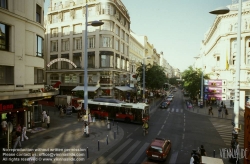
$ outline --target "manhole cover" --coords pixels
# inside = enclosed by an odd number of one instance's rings
[[[49,136],[42,137],[45,139],[49,139],[53,137],[50,136]]]

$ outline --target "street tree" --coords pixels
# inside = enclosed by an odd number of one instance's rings
[[[202,70],[197,68],[195,69],[191,66],[189,66],[187,70],[185,70],[182,74],[182,79],[184,79],[184,83],[183,86],[186,91],[191,95],[189,96],[193,99],[196,98],[199,93],[200,95],[201,84]],[[206,75],[203,75],[203,79],[209,79],[209,75],[208,74],[204,74]]]
[[[163,67],[158,65],[153,65],[147,64],[149,65],[145,65],[145,84],[146,88],[151,89],[149,90],[154,90],[161,89],[166,82],[167,82],[167,78]],[[138,85],[141,85],[139,86],[143,87],[143,64],[141,64],[137,69],[137,73]]]

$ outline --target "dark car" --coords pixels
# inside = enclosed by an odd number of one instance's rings
[[[147,158],[155,160],[163,161],[166,160],[167,157],[171,149],[171,144],[170,140],[167,140],[163,138],[155,138],[151,143],[147,149],[146,154]]]
[[[162,102],[160,106],[162,109],[166,109],[168,107],[168,103],[166,102]]]

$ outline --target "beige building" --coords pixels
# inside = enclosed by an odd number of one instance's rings
[[[130,78],[129,55],[130,19],[128,12],[123,4],[120,0],[92,0],[88,2],[88,21],[100,20],[104,21],[104,25],[97,27],[88,26],[88,31],[88,82],[89,88],[93,88],[89,93],[89,98],[93,98],[95,96],[112,96],[118,97],[121,91],[132,90],[128,87]],[[86,5],[84,1],[80,0],[71,1],[63,0],[52,0],[48,12],[46,26],[46,43],[47,41],[46,56],[47,60],[46,65],[46,79],[47,83],[52,85],[58,81],[62,81],[60,86],[61,94],[71,94],[71,90],[77,86],[82,85],[83,87],[83,77],[84,67],[83,63],[84,49],[84,38]]]
[[[237,20],[238,20],[237,11],[231,11],[227,14],[223,15],[218,15],[215,20],[208,32],[206,33],[201,47],[199,56],[196,57],[194,65],[195,68],[202,68],[205,74],[210,74],[210,79],[219,79],[226,80],[226,83],[225,83],[227,90],[225,94],[225,99],[230,100],[234,96],[235,76],[235,63],[237,52]],[[241,62],[240,71],[240,108],[244,109],[245,104],[250,95],[250,31],[250,1],[246,1],[242,3],[242,11],[241,40],[241,53],[240,64]],[[238,4],[228,5],[229,8],[238,8]]]
[[[8,121],[11,121],[15,127],[17,123],[24,124],[30,128],[33,121],[39,121],[39,118],[34,118],[38,111],[39,110],[33,111],[33,106],[37,99],[43,99],[44,97],[53,95],[58,93],[51,90],[48,93],[44,88],[44,36],[45,30],[43,26],[44,22],[43,13],[44,0],[1,0],[0,3],[0,66],[0,113],[1,115],[0,119],[6,118],[6,115],[10,116]]]

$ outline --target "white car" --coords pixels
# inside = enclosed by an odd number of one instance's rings
[[[173,96],[175,95],[171,94],[169,95],[168,96],[168,97],[173,98],[175,97]]]

